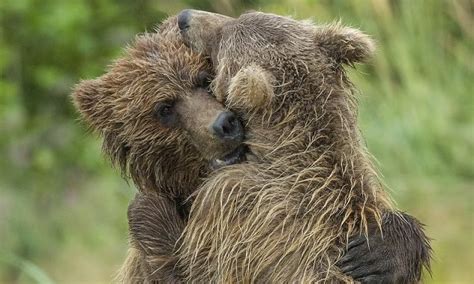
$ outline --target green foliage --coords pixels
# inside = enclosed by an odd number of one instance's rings
[[[69,95],[72,85],[82,79],[100,75],[106,66],[137,33],[149,31],[167,15],[188,7],[203,9],[234,15],[248,9],[255,9],[325,22],[341,19],[343,23],[353,25],[373,35],[380,47],[372,63],[350,73],[360,91],[360,112],[361,126],[369,148],[376,158],[387,183],[399,205],[426,223],[429,235],[434,238],[435,260],[431,283],[471,282],[473,278],[470,266],[473,260],[473,205],[474,167],[472,157],[474,147],[473,74],[474,34],[472,30],[474,7],[469,1],[387,1],[242,0],[113,1],[109,0],[2,0],[0,4],[0,216],[0,283],[34,283],[109,282],[123,259],[127,243],[126,207],[134,191],[107,162],[101,154],[99,141],[78,122]]]

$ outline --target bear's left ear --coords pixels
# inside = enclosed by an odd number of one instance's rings
[[[343,26],[339,23],[329,24],[330,25],[317,26],[315,30],[315,44],[325,52],[337,62],[343,64],[351,65],[358,62],[363,62],[369,59],[373,54],[375,50],[375,43],[370,37],[359,30],[352,28]]]
[[[255,64],[251,64],[238,71],[236,75],[230,80],[225,104],[231,108],[238,109],[245,112],[265,108],[271,102],[273,95],[273,88],[274,78],[272,74]]]
[[[108,103],[106,93],[104,86],[104,80],[100,77],[96,79],[83,80],[74,87],[71,97],[76,108],[85,121],[96,130],[100,130],[110,119],[110,108],[107,107]]]

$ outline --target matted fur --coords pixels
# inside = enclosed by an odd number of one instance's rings
[[[157,102],[177,97],[183,100],[200,96],[196,91],[196,79],[201,71],[211,71],[207,60],[185,47],[179,35],[175,17],[163,23],[156,33],[148,33],[138,36],[120,59],[110,66],[106,74],[96,79],[84,81],[75,88],[74,100],[84,120],[104,138],[104,151],[121,170],[125,176],[131,176],[141,192],[129,207],[129,220],[131,237],[129,253],[119,276],[120,281],[127,283],[179,282],[188,269],[175,264],[178,256],[175,251],[175,245],[186,219],[180,210],[183,201],[201,182],[200,178],[208,173],[208,158],[219,154],[219,148],[199,146],[216,143],[210,139],[199,138],[192,130],[202,131],[205,126],[197,119],[199,115],[209,116],[208,112],[200,112],[196,106],[188,112],[191,133],[182,129],[168,129],[161,126],[153,117],[153,108]],[[251,110],[269,106],[273,96],[273,75],[265,72],[258,66],[249,65],[233,77],[229,89],[235,96],[227,103],[241,109],[243,115],[251,122]],[[399,222],[391,222],[386,225],[397,224],[391,230],[399,233],[393,238],[401,244],[394,249],[379,238],[370,238],[371,245],[380,244],[383,250],[383,259],[388,252],[396,261],[377,261],[386,267],[396,264],[396,268],[387,273],[405,275],[404,265],[397,265],[412,260],[406,256],[419,247],[418,242],[399,235],[406,232],[403,226],[417,233],[423,233],[417,224],[408,222],[401,227]],[[264,122],[255,124],[256,129],[250,131],[255,138],[250,139],[255,155],[252,159],[281,148],[272,148],[276,144],[290,151],[302,146],[297,134],[291,139],[282,138],[278,141],[260,142],[276,137],[271,131],[280,131],[279,126],[257,132]],[[377,258],[381,254],[366,250],[368,246],[359,246],[357,251],[365,256]],[[355,260],[348,259],[346,263],[367,268],[356,255]],[[269,173],[280,171],[284,175],[291,169],[270,169]],[[314,279],[314,275],[309,273],[298,280]],[[261,182],[270,176],[263,175],[253,177]],[[268,114],[264,118],[267,124],[271,124],[272,115]],[[206,101],[204,106],[223,107]],[[208,208],[201,207],[204,211],[213,212],[213,204]],[[293,138],[296,148],[285,148],[292,143]],[[255,202],[247,198],[248,206],[253,206]],[[301,178],[307,178],[308,173],[301,173]],[[271,211],[267,211],[268,219],[272,219]],[[274,188],[276,184],[268,184],[268,188]],[[227,247],[240,246],[237,242]],[[202,269],[209,268],[204,261]],[[293,190],[301,191],[297,184]],[[262,170],[254,169],[248,173]],[[304,130],[298,135],[305,135]],[[368,266],[378,269],[376,265]],[[348,253],[346,257],[355,255]],[[286,123],[284,118],[280,123]],[[248,127],[254,127],[249,122]],[[231,178],[229,182],[236,182]]]
[[[124,55],[109,66],[107,73],[96,79],[83,81],[76,86],[73,92],[73,100],[82,117],[92,129],[103,137],[103,149],[106,155],[122,172],[125,177],[131,177],[139,190],[161,192],[166,191],[172,196],[180,196],[186,198],[199,185],[199,179],[205,171],[208,163],[190,138],[183,132],[161,126],[154,117],[153,112],[157,102],[175,99],[180,96],[189,96],[194,87],[194,79],[201,70],[212,71],[208,62],[183,44],[178,32],[175,18],[170,18],[162,24],[156,32],[139,35],[125,51]]]
[[[196,193],[189,222],[183,236],[180,262],[187,274],[187,281],[227,283],[254,282],[284,283],[295,282],[353,282],[352,278],[342,275],[335,265],[345,249],[350,235],[367,234],[370,226],[381,227],[383,212],[393,212],[390,198],[384,190],[371,163],[357,127],[357,105],[352,86],[343,68],[343,64],[352,65],[368,58],[374,50],[372,40],[361,32],[338,24],[319,26],[274,15],[261,13],[248,13],[235,20],[230,19],[217,30],[209,30],[217,44],[202,43],[202,27],[198,26],[199,34],[193,34],[193,25],[200,25],[194,21],[185,36],[193,47],[211,47],[211,50],[200,50],[212,56],[216,70],[215,95],[245,117],[248,143],[253,154],[247,163],[227,167],[213,174]],[[418,259],[417,267],[427,264],[429,254]],[[411,282],[418,281],[419,270],[409,277]]]
[[[169,18],[155,32],[138,35],[120,58],[111,64],[105,74],[95,79],[81,81],[73,90],[73,100],[83,119],[91,129],[103,138],[103,150],[106,155],[121,171],[124,177],[131,178],[141,193],[151,195],[160,201],[150,205],[146,210],[131,210],[128,215],[137,217],[131,224],[130,230],[132,235],[129,252],[119,276],[122,282],[130,283],[145,282],[155,280],[167,282],[175,277],[174,266],[176,259],[174,247],[183,229],[188,209],[184,202],[201,182],[202,176],[206,175],[209,169],[209,157],[220,153],[218,143],[206,136],[207,125],[199,123],[201,115],[206,120],[213,120],[212,114],[218,111],[225,111],[224,106],[196,86],[200,72],[212,72],[209,61],[184,45],[178,31],[176,18]],[[155,107],[157,103],[170,100],[189,101],[190,107],[203,108],[203,113],[191,108],[192,119],[184,119],[188,127],[168,128],[160,124],[155,115]],[[146,234],[148,226],[145,219],[137,218],[141,214],[146,214],[154,217],[155,224],[159,222],[160,227],[151,234]],[[198,136],[192,131],[202,131]],[[151,246],[150,239],[155,242]]]

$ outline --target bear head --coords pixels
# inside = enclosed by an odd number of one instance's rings
[[[155,190],[167,192],[172,197],[187,197],[199,184],[199,179],[213,167],[239,162],[243,152],[241,145],[244,136],[243,127],[235,115],[214,99],[208,87],[213,71],[208,59],[191,50],[183,44],[175,18],[170,18],[161,25],[155,33],[146,33],[138,36],[126,50],[124,55],[110,66],[105,74],[95,79],[80,82],[73,91],[73,100],[82,117],[91,128],[103,137],[103,150],[113,163],[118,166],[126,177],[131,177],[140,191]]]
[[[308,21],[299,21],[286,17],[258,12],[245,13],[236,19],[203,11],[185,10],[178,17],[179,26],[185,42],[195,50],[203,53],[211,58],[216,71],[216,77],[213,83],[213,89],[218,100],[239,113],[251,126],[246,127],[248,140],[253,152],[263,151],[261,155],[275,152],[275,143],[282,140],[281,134],[289,127],[306,133],[310,140],[317,140],[317,145],[327,149],[337,143],[338,149],[359,147],[359,136],[356,123],[357,111],[352,85],[347,76],[344,65],[352,66],[356,63],[365,61],[374,53],[375,45],[371,38],[358,30],[338,24],[316,25]],[[256,115],[263,119],[248,119]],[[282,131],[275,130],[280,127]]]

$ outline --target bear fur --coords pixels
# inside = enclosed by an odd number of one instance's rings
[[[236,143],[222,142],[209,131],[209,126],[219,114],[227,110],[208,94],[207,82],[213,71],[208,59],[184,46],[178,30],[176,18],[170,18],[162,24],[155,33],[148,33],[138,36],[122,57],[111,65],[106,74],[96,79],[84,81],[77,85],[73,94],[74,103],[88,125],[102,136],[104,153],[121,169],[124,176],[132,179],[140,192],[129,207],[129,219],[131,236],[129,253],[121,271],[120,281],[127,283],[181,282],[187,274],[187,267],[178,265],[179,256],[176,248],[188,217],[189,198],[211,171],[210,162],[225,155],[237,147]],[[407,247],[403,251],[400,244],[396,251],[377,235],[371,236],[371,250],[359,244],[366,238],[355,235],[354,246],[350,246],[344,264],[347,268],[356,267],[368,270],[377,268],[373,261],[366,261],[360,256],[371,257],[384,265],[392,266],[397,263],[380,252],[389,252],[401,260],[410,250],[409,242],[402,235],[396,240]],[[170,119],[164,119],[156,114],[165,101],[177,114]],[[254,96],[256,106],[267,101]],[[395,230],[401,226],[394,222],[386,225]],[[257,91],[260,84],[252,86]],[[393,269],[399,274],[404,270]],[[418,225],[413,224],[415,232]]]
[[[123,56],[110,66],[105,74],[95,79],[82,81],[75,88],[72,95],[74,103],[84,121],[103,138],[103,152],[121,171],[126,178],[131,178],[141,194],[153,195],[154,200],[155,224],[160,224],[160,231],[153,234],[152,240],[160,244],[152,247],[148,236],[131,238],[130,251],[120,277],[126,282],[139,281],[148,278],[164,279],[168,280],[174,278],[174,265],[176,258],[174,247],[184,227],[190,204],[185,202],[201,182],[201,178],[210,171],[210,161],[225,154],[240,144],[240,141],[221,141],[210,130],[210,126],[221,113],[229,111],[212,97],[207,89],[212,70],[209,61],[184,45],[177,26],[176,18],[170,18],[161,25],[156,32],[139,35],[126,50]],[[148,271],[151,266],[162,267],[158,272]]]
[[[246,144],[250,147],[249,162],[223,168],[212,174],[196,193],[190,217],[183,236],[180,263],[187,270],[186,281],[223,283],[234,282],[309,282],[350,283],[355,280],[341,272],[346,271],[358,281],[369,282],[374,280],[373,276],[360,271],[355,267],[339,269],[336,264],[342,257],[351,235],[365,235],[369,239],[376,234],[382,234],[388,240],[405,239],[404,243],[395,241],[391,245],[397,250],[409,249],[412,253],[404,259],[396,258],[407,270],[384,281],[396,283],[414,283],[420,280],[422,266],[429,267],[430,249],[429,243],[418,222],[394,211],[388,195],[384,190],[361,139],[357,124],[357,105],[353,87],[344,69],[344,65],[352,66],[369,58],[374,51],[373,41],[360,31],[337,24],[318,25],[260,12],[243,14],[239,18],[213,21],[213,14],[196,11],[184,11],[187,23],[182,30],[183,36],[192,47],[210,56],[216,71],[214,87],[216,97],[243,116],[246,126]],[[397,230],[385,229],[385,225],[395,223]],[[367,246],[364,242],[354,245]]]

